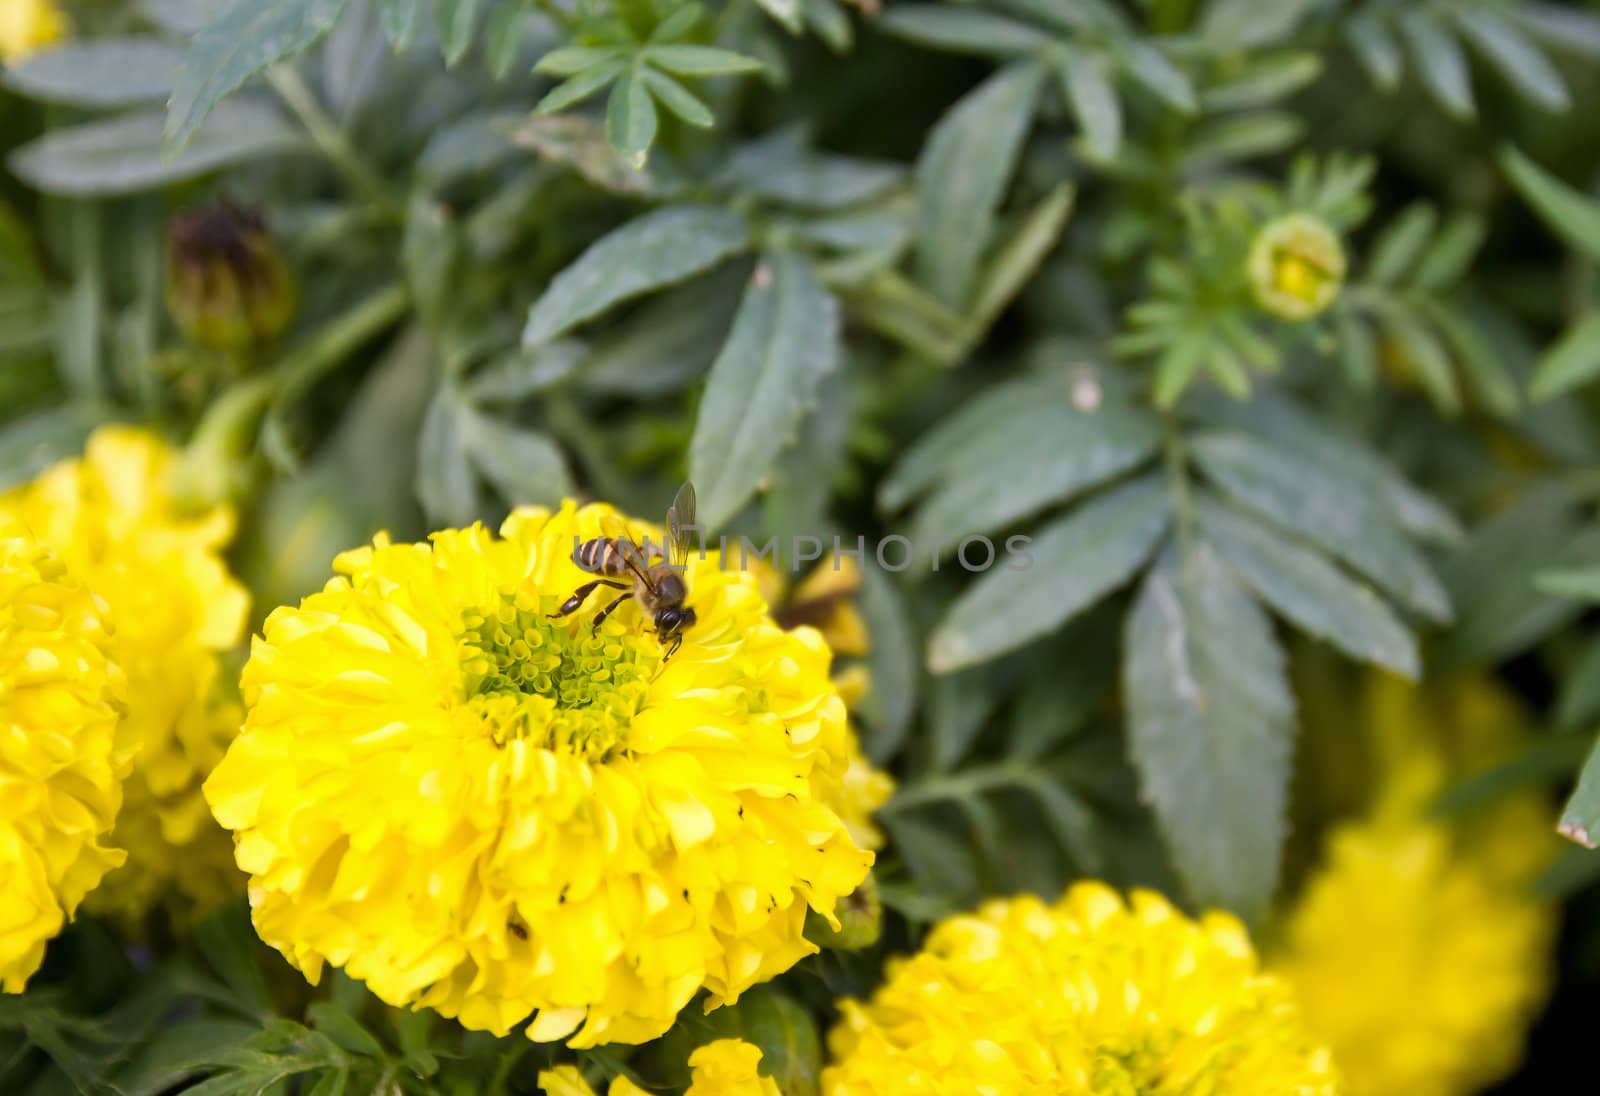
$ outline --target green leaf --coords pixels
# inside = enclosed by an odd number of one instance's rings
[[[90,406],[69,404],[62,407],[40,412],[0,425],[0,491],[31,479],[50,465],[79,453],[90,433],[105,417]]]
[[[1120,149],[1123,129],[1121,105],[1110,79],[1107,62],[1100,55],[1065,49],[1055,67],[1063,86],[1063,90],[1094,157],[1103,160],[1113,160]]]
[[[1103,493],[1041,530],[1022,554],[1003,559],[973,582],[948,612],[929,642],[928,667],[939,675],[982,663],[1049,633],[1127,582],[1142,566],[1167,528],[1170,516],[1164,485],[1158,476],[1148,476]]]
[[[1438,291],[1446,289],[1461,279],[1480,250],[1487,234],[1487,226],[1482,217],[1472,213],[1461,213],[1452,217],[1435,237],[1419,260],[1412,282],[1420,289]]]
[[[972,749],[985,725],[999,707],[1002,698],[991,673],[984,666],[936,677],[931,684],[927,717],[934,771],[946,772],[956,768]]]
[[[168,155],[176,155],[193,138],[208,115],[222,99],[273,64],[310,47],[335,24],[347,0],[276,0],[270,4],[257,0],[234,0],[196,36],[186,55],[173,92],[162,145]]]
[[[608,141],[622,159],[636,170],[644,166],[658,127],[657,112],[642,75],[642,67],[638,62],[622,73],[612,87],[607,104],[606,129]]]
[[[737,1038],[753,1044],[762,1051],[760,1073],[772,1079],[784,1096],[817,1096],[821,1064],[821,1042],[809,1011],[791,998],[768,987],[759,986],[743,994],[737,1002],[702,1015],[700,1009],[687,1010],[663,1042],[676,1068],[666,1081],[676,1091],[690,1082],[685,1061],[695,1048],[720,1039]]]
[[[1464,7],[1452,10],[1455,21],[1477,49],[1527,98],[1550,111],[1561,112],[1570,107],[1570,96],[1560,73],[1538,48],[1532,44],[1506,15],[1484,7]]]
[[[715,119],[709,107],[691,92],[667,75],[647,67],[642,70],[644,81],[649,91],[657,101],[686,124],[708,129],[714,125]]]
[[[555,49],[543,54],[534,67],[534,72],[559,77],[570,77],[601,64],[625,58],[624,48],[617,46],[598,47],[568,47]]]
[[[1054,403],[1040,403],[1003,422],[962,449],[946,455],[946,469],[937,486],[917,512],[910,533],[918,562],[950,556],[964,537],[1001,531],[1046,507],[1064,501],[1143,464],[1154,456],[1162,439],[1158,421],[1137,407],[1110,404],[1086,413],[1073,407],[1063,390]]]
[[[1370,13],[1359,12],[1344,22],[1344,33],[1358,61],[1374,84],[1382,91],[1393,92],[1398,88],[1403,72],[1403,60],[1400,47],[1386,26]]]
[[[494,0],[486,21],[483,38],[486,63],[489,71],[496,81],[503,81],[510,75],[520,56],[527,34],[529,12],[522,0]]]
[[[1304,122],[1296,115],[1267,110],[1225,117],[1199,125],[1189,136],[1183,159],[1183,169],[1189,173],[1207,169],[1237,161],[1284,152],[1298,143],[1304,135]]]
[[[1236,75],[1207,89],[1202,98],[1204,108],[1211,112],[1247,109],[1268,106],[1311,84],[1322,74],[1323,65],[1319,55],[1311,52],[1289,52],[1258,58]]]
[[[1512,183],[1546,224],[1569,244],[1593,260],[1600,262],[1600,200],[1573,187],[1546,171],[1513,146],[1507,145],[1501,151],[1500,160]]]
[[[193,929],[193,939],[208,964],[232,992],[237,1004],[253,1015],[264,1017],[272,1015],[274,1008],[263,971],[256,957],[260,943],[252,927],[248,911],[241,899],[219,908],[199,922]]]
[[[829,210],[844,209],[883,197],[904,183],[906,175],[902,166],[891,162],[813,153],[808,147],[803,133],[791,128],[739,148],[716,177],[719,185],[747,192],[759,197],[805,209]]]
[[[733,320],[745,279],[737,264],[711,276],[668,291],[642,305],[620,324],[610,324],[581,363],[577,383],[588,391],[644,398],[678,390],[707,372]]]
[[[1600,743],[1582,767],[1577,786],[1564,807],[1558,829],[1562,836],[1586,848],[1593,849],[1600,843]]]
[[[1148,575],[1125,628],[1123,680],[1132,756],[1191,896],[1201,905],[1220,905],[1253,919],[1265,912],[1277,883],[1292,751],[1294,708],[1284,672],[1283,657],[1268,621],[1209,545],[1201,541],[1180,559],[1171,552]]]
[[[540,114],[553,114],[586,99],[608,85],[628,68],[628,62],[622,58],[594,64],[554,87],[535,105],[535,111]]]
[[[532,505],[560,506],[561,500],[574,494],[574,486],[561,449],[544,434],[518,428],[488,416],[469,414],[465,421],[465,450],[476,468],[509,506]]]
[[[52,130],[12,152],[9,163],[13,171],[31,186],[50,193],[97,197],[134,193],[188,180],[218,169],[256,159],[279,157],[309,150],[304,140],[274,109],[258,102],[237,101],[221,105],[205,127],[178,154],[164,159],[161,152],[163,116],[160,112],[125,114],[110,119]]]
[[[920,281],[946,304],[959,308],[967,303],[979,262],[991,239],[994,214],[1004,197],[1030,124],[1043,73],[1038,65],[1024,64],[1002,69],[960,100],[934,127],[916,165],[916,184],[920,199],[916,265]]]
[[[764,67],[760,61],[734,52],[713,47],[689,45],[652,45],[645,50],[644,57],[650,64],[675,75],[697,77],[753,73],[761,71]]]
[[[1227,494],[1283,530],[1315,542],[1428,618],[1446,623],[1451,617],[1449,597],[1423,556],[1390,523],[1362,486],[1339,469],[1314,462],[1302,451],[1267,445],[1245,435],[1211,434],[1193,438],[1188,445],[1204,473]]]
[[[419,192],[414,194],[408,206],[401,244],[402,264],[413,302],[430,329],[437,331],[443,326],[447,301],[457,287],[457,276],[462,247],[460,234],[449,209],[426,194]]]
[[[395,52],[402,52],[410,45],[420,22],[419,18],[422,0],[379,0],[379,16],[383,31]]]
[[[859,708],[869,732],[863,735],[863,749],[874,762],[883,766],[901,749],[916,707],[920,668],[919,645],[895,582],[878,567],[863,567],[860,605],[871,639],[868,661],[871,685]]]
[[[465,55],[472,42],[481,6],[483,0],[435,0],[435,17],[440,37],[441,47],[447,68],[454,67]]]
[[[105,37],[72,42],[37,53],[3,70],[3,84],[18,94],[38,100],[93,109],[103,109],[162,102],[171,94],[175,75],[183,59],[179,48],[151,36]]]
[[[1535,576],[1534,585],[1539,591],[1559,597],[1577,599],[1593,603],[1600,603],[1600,569],[1588,569],[1548,571]]]
[[[1263,5],[1257,0],[1213,0],[1207,6],[1199,25],[1199,33],[1228,50],[1242,50],[1276,41],[1290,35],[1316,4],[1316,0],[1277,0],[1269,5]]]
[[[1391,300],[1378,313],[1379,322],[1387,334],[1399,346],[1421,385],[1440,412],[1448,416],[1459,414],[1462,406],[1462,398],[1449,355],[1437,336],[1413,311],[1398,300]]]
[[[922,46],[955,52],[1007,58],[1034,53],[1051,44],[1054,39],[1033,26],[976,8],[921,4],[892,6],[876,23],[890,33]]]
[[[1418,261],[1432,237],[1437,221],[1437,214],[1433,207],[1423,202],[1416,202],[1408,207],[1388,225],[1375,244],[1366,269],[1367,280],[1377,284],[1392,285],[1400,282]]]
[[[1420,669],[1416,640],[1372,588],[1352,580],[1313,551],[1280,534],[1242,512],[1204,496],[1197,503],[1202,526],[1220,554],[1263,600],[1307,634],[1327,641],[1355,659],[1383,667],[1414,680]]]
[[[1600,374],[1600,309],[1582,315],[1558,341],[1548,348],[1540,360],[1530,391],[1535,400],[1544,400],[1568,392],[1591,381]]]
[[[1523,27],[1552,49],[1585,58],[1600,57],[1600,16],[1588,11],[1577,10],[1540,0],[1529,0],[1511,9],[1514,16]]]
[[[1556,707],[1556,717],[1560,726],[1567,729],[1575,729],[1594,720],[1600,713],[1600,637],[1588,641],[1582,653],[1561,677],[1560,695]]]
[[[709,530],[720,529],[759,488],[815,398],[822,377],[838,367],[840,319],[837,301],[818,283],[803,259],[785,250],[765,254],[752,275],[730,333],[711,370],[690,445],[690,473],[699,491],[699,517]]]
[[[980,339],[1005,309],[1026,287],[1048,255],[1058,244],[1072,210],[1076,192],[1072,184],[1062,183],[1052,190],[1025,219],[1012,237],[999,248],[980,278],[970,316],[973,342]]]
[[[751,241],[743,219],[730,211],[715,207],[687,205],[649,212],[599,239],[553,279],[547,290],[532,306],[523,335],[524,347],[537,347],[626,300],[670,286],[711,269],[748,248]]]
[[[757,0],[758,4],[775,20],[792,34],[800,34],[803,29],[800,14],[801,0]]]
[[[467,387],[467,393],[473,403],[517,403],[565,381],[572,376],[589,351],[588,345],[576,339],[563,339],[531,349],[516,348],[491,361],[475,371]]]
[[[1399,17],[1401,30],[1414,56],[1424,84],[1441,107],[1459,119],[1466,120],[1474,117],[1475,107],[1466,57],[1458,41],[1440,26],[1432,10],[1423,8],[1413,8]]]
[[[1170,62],[1162,51],[1150,43],[1138,40],[1130,40],[1119,44],[1119,57],[1129,75],[1165,104],[1181,114],[1192,115],[1199,110],[1199,100],[1188,77]]]
[[[1521,406],[1521,394],[1518,384],[1502,362],[1499,354],[1486,340],[1462,310],[1433,298],[1424,298],[1419,301],[1420,309],[1447,344],[1481,405],[1494,414],[1507,418],[1516,415]]]
[[[473,471],[467,455],[472,412],[446,383],[438,389],[425,414],[418,442],[415,492],[429,520],[441,520],[454,527],[467,526],[480,516],[481,504]]]

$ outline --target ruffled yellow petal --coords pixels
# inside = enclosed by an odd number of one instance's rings
[[[45,946],[107,872],[122,862],[123,853],[105,842],[122,801],[121,783],[131,763],[130,750],[117,734],[125,690],[102,603],[71,578],[61,562],[38,545],[17,535],[18,529],[0,513],[0,989],[20,993],[43,959]]]
[[[847,1000],[828,1042],[835,1062],[823,1072],[822,1089],[827,1096],[916,1096],[921,1093],[1041,1096],[1066,1092],[1164,1096],[1226,1093],[1230,1096],[1331,1096],[1339,1091],[1331,1056],[1308,1035],[1286,983],[1259,971],[1247,934],[1234,918],[1217,913],[1192,921],[1153,892],[1135,892],[1128,902],[1105,885],[1083,882],[1053,905],[1029,896],[990,903],[971,916],[954,917],[935,928],[920,954],[890,963],[886,981],[869,1003]]]
[[[771,619],[750,575],[722,570],[715,558],[691,561],[689,602],[699,619],[669,663],[632,601],[593,630],[599,596],[572,618],[551,618],[571,590],[592,579],[571,561],[574,543],[603,534],[614,510],[569,504],[557,512],[519,511],[496,538],[480,527],[436,533],[429,544],[375,544],[340,556],[324,590],[270,616],[243,675],[247,724],[205,787],[217,820],[235,832],[259,933],[315,982],[326,963],[342,967],[389,1003],[428,1005],[470,1027],[502,1033],[530,1019],[529,1037],[581,1046],[655,1038],[702,988],[711,1007],[728,1001],[815,950],[802,933],[808,908],[824,916],[864,878],[873,857],[854,843],[830,795],[844,782],[852,742],[843,705],[827,677],[830,652],[815,630],[782,631]],[[632,535],[661,543],[660,532],[635,523]]]

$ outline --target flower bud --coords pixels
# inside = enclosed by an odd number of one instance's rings
[[[1290,323],[1311,319],[1327,309],[1338,296],[1346,273],[1346,259],[1338,236],[1325,222],[1305,214],[1291,214],[1274,220],[1260,230],[1253,241],[1248,260],[1248,272],[1256,300],[1264,310]]]
[[[171,218],[168,231],[167,303],[174,322],[187,338],[200,347],[219,352],[235,352],[271,343],[288,326],[297,308],[297,290],[259,211],[244,209],[225,201]]]

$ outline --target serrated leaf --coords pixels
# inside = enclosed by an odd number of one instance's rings
[[[1203,472],[1225,493],[1287,533],[1300,535],[1318,544],[1423,615],[1443,623],[1451,619],[1450,599],[1424,557],[1393,527],[1360,484],[1337,468],[1314,463],[1302,452],[1264,444],[1245,435],[1210,434],[1191,439],[1189,446]]]
[[[813,400],[822,377],[838,367],[840,319],[837,301],[817,282],[803,259],[785,250],[766,254],[752,275],[730,333],[711,370],[690,445],[690,471],[699,493],[699,514],[709,530],[721,528],[757,490]]]
[[[93,109],[102,109],[161,102],[171,94],[174,78],[183,58],[177,46],[152,37],[126,36],[71,42],[39,52],[3,69],[4,85],[19,94],[34,99]]]
[[[984,573],[957,599],[929,641],[928,663],[937,675],[985,662],[1054,630],[1125,583],[1145,562],[1166,529],[1170,516],[1165,488],[1159,477],[1148,476],[1108,491],[1040,530],[1022,555],[1013,554]]]
[[[910,4],[891,7],[876,23],[881,29],[919,45],[956,52],[1007,58],[1031,54],[1053,43],[1052,37],[1028,24],[976,8],[925,4]]]
[[[687,89],[667,75],[647,67],[642,72],[647,89],[658,102],[685,123],[702,128],[713,127],[715,119],[710,109],[706,104]]]
[[[164,116],[160,111],[126,114],[101,121],[55,129],[13,151],[8,161],[12,170],[33,187],[50,193],[89,197],[135,193],[190,179],[217,169],[252,160],[307,151],[305,140],[273,108],[258,102],[236,101],[222,104],[208,122],[178,154],[163,159],[161,147]]]
[[[918,509],[909,534],[916,548],[918,561],[950,555],[964,537],[1002,530],[1050,505],[1061,503],[1092,487],[1116,477],[1153,458],[1160,444],[1161,430],[1156,419],[1139,408],[1110,404],[1086,413],[1074,407],[1063,390],[1056,402],[1037,404],[947,456],[947,470],[938,485]]]
[[[1573,187],[1548,172],[1509,144],[1501,151],[1500,160],[1512,183],[1545,223],[1568,243],[1595,261],[1600,261],[1600,200]]]
[[[525,348],[541,345],[622,302],[677,283],[711,269],[750,246],[750,238],[743,219],[730,211],[715,207],[689,205],[659,210],[644,215],[602,237],[553,279],[548,289],[533,305],[522,337]]]
[[[1458,41],[1441,27],[1432,9],[1415,8],[1400,15],[1400,28],[1413,55],[1425,86],[1441,107],[1459,119],[1471,119],[1476,112],[1466,56]]]
[[[1055,67],[1062,84],[1064,94],[1084,134],[1087,143],[1095,158],[1108,161],[1115,158],[1121,146],[1123,129],[1121,103],[1111,82],[1106,61],[1098,55],[1074,50],[1064,50]]]
[[[1399,45],[1387,28],[1375,17],[1367,13],[1359,12],[1346,21],[1343,28],[1347,40],[1361,65],[1374,84],[1382,91],[1391,92],[1397,88],[1403,73],[1403,60]]]
[[[575,490],[561,449],[544,434],[517,428],[494,418],[473,414],[467,420],[466,448],[471,461],[506,503],[512,506],[529,505],[557,506]]]
[[[1204,496],[1197,503],[1202,526],[1220,554],[1255,592],[1280,614],[1309,635],[1326,640],[1355,659],[1384,667],[1413,680],[1420,669],[1416,640],[1372,588],[1348,578],[1316,552],[1280,534],[1242,512]]]
[[[1218,905],[1254,919],[1265,911],[1277,884],[1294,730],[1294,707],[1284,674],[1283,658],[1268,620],[1203,540],[1181,558],[1171,552],[1148,576],[1126,624],[1123,680],[1133,759],[1191,896],[1201,905]]]
[[[1044,70],[1035,64],[1021,64],[1001,70],[962,98],[933,128],[916,166],[916,184],[920,199],[916,264],[920,281],[945,303],[960,309],[967,302],[979,262],[991,238],[994,214],[1006,192],[1031,120]]]
[[[713,47],[690,45],[652,45],[645,51],[644,58],[656,67],[676,75],[698,77],[754,73],[762,70],[764,66],[760,61],[731,51]]]
[[[1120,44],[1120,57],[1129,74],[1139,83],[1168,106],[1182,114],[1194,114],[1199,108],[1199,101],[1187,76],[1173,64],[1159,48],[1147,42],[1132,40]]]
[[[422,0],[379,0],[379,17],[382,28],[393,49],[398,53],[409,47],[418,28]]]
[[[457,527],[466,526],[478,518],[481,507],[475,478],[467,456],[470,411],[449,387],[442,385],[427,408],[418,441],[416,477],[416,495],[428,517]]]
[[[472,42],[483,0],[435,0],[435,18],[439,33],[441,49],[448,69],[453,67],[463,59]]]
[[[611,89],[607,104],[606,125],[607,139],[622,159],[636,170],[644,166],[658,127],[657,112],[642,75],[642,67],[638,63],[621,73]]]
[[[200,129],[201,124],[222,99],[273,64],[310,47],[335,24],[348,0],[278,0],[270,4],[255,0],[235,0],[196,36],[186,55],[174,89],[161,143],[168,155],[177,155]]]
[[[1451,12],[1457,23],[1474,45],[1525,97],[1550,111],[1565,111],[1570,104],[1570,96],[1560,73],[1538,48],[1532,44],[1506,15],[1485,7],[1462,7]]]

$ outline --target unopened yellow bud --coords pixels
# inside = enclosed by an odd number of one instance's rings
[[[1293,214],[1274,220],[1259,231],[1251,247],[1248,263],[1249,275],[1257,302],[1266,311],[1288,322],[1306,321],[1325,311],[1336,299],[1343,284],[1347,267],[1345,255],[1338,236],[1326,223],[1305,214]]]

